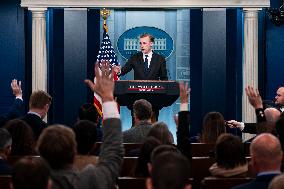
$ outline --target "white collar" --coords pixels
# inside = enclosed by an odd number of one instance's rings
[[[153,53],[153,51],[150,51],[147,55],[149,56],[147,57],[149,61],[150,60],[151,60]],[[145,55],[147,54],[143,54],[143,58],[145,61]]]

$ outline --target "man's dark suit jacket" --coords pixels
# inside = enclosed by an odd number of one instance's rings
[[[244,128],[242,131],[244,133],[257,134],[257,132],[256,127],[258,123],[266,122],[266,118],[264,113],[264,109],[262,108],[258,109],[255,110],[257,121],[257,123],[245,123],[245,127]]]
[[[9,113],[3,114],[5,115],[0,115],[0,127],[1,127],[8,121],[12,119],[14,119],[22,116],[23,114],[24,109],[24,105],[23,100],[19,99],[15,99],[13,103],[8,112]]]
[[[267,189],[269,184],[274,177],[280,174],[267,174],[269,175],[264,175],[258,176],[252,181],[248,183],[237,186],[232,188],[233,189]]]
[[[23,120],[30,126],[33,131],[34,135],[34,138],[37,140],[43,129],[47,127],[47,124],[38,116],[34,114],[29,113],[25,115],[22,119]]]
[[[131,128],[130,129],[123,132],[123,142],[126,143],[143,143],[143,142],[147,136],[152,127],[152,124],[147,122],[148,121],[141,121],[139,124]]]
[[[133,68],[134,72],[134,80],[168,80],[166,65],[166,62],[164,57],[158,54],[153,52],[152,58],[150,64],[149,70],[147,75],[145,75],[144,70],[144,65],[143,54],[144,53],[140,52],[131,57],[121,69],[121,72],[119,76],[122,76],[130,72]]]
[[[0,175],[8,175],[12,173],[12,168],[8,163],[6,160],[2,159],[0,159]]]

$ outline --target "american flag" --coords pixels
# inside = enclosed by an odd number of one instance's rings
[[[97,62],[99,63],[103,61],[109,61],[110,63],[110,68],[115,65],[118,66],[119,64],[117,60],[117,57],[113,47],[110,40],[109,36],[107,32],[107,27],[105,24],[103,28],[104,28],[103,39],[101,43],[99,52],[97,56]],[[102,101],[100,97],[100,96],[95,93],[94,94],[94,104],[97,109],[97,110],[102,117]],[[116,81],[119,79],[118,76],[114,73],[113,72],[114,80]]]
[[[97,62],[105,61],[109,61],[111,66],[118,65],[119,65],[116,54],[112,45],[108,34],[104,28],[103,39],[101,43],[99,52],[97,56]]]

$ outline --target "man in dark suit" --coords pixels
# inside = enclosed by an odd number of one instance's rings
[[[134,55],[127,61],[125,65],[121,68],[118,66],[114,66],[114,71],[118,76],[122,76],[126,74],[132,70],[133,68],[134,72],[134,80],[168,80],[166,65],[166,61],[164,57],[154,52],[153,52],[152,48],[154,43],[154,37],[151,35],[147,33],[140,35],[140,46],[141,52],[138,53]],[[157,121],[158,119],[159,112],[159,108],[153,107],[153,114],[154,114],[152,118],[153,122]],[[132,116],[133,118],[133,112],[131,112]],[[132,118],[132,123],[134,123],[133,119]]]
[[[23,120],[32,128],[34,135],[35,139],[37,140],[42,131],[48,125],[43,120],[45,117],[49,109],[51,102],[52,98],[48,93],[41,90],[37,90],[39,91],[35,91],[31,94],[29,104],[29,112],[21,119]]]
[[[252,181],[251,182],[234,187],[233,189],[267,189],[270,182],[274,177],[280,174],[281,174],[280,170],[282,158],[283,153],[281,147],[279,140],[274,136],[270,134],[261,134],[256,137],[251,144],[250,149],[251,160],[251,164],[253,168],[257,174],[256,178]]]
[[[114,67],[114,71],[119,75],[117,76],[122,76],[126,74],[132,70],[133,68],[134,72],[134,80],[168,80],[166,65],[166,61],[164,57],[154,52],[153,53],[152,47],[154,43],[154,37],[151,35],[146,33],[140,36],[140,46],[141,52],[138,53],[132,56],[121,69],[117,66]]]
[[[21,116],[22,116],[24,109],[24,105],[22,97],[21,81],[18,82],[16,79],[13,79],[11,83],[11,88],[14,95],[15,95],[15,99],[12,105],[6,114],[0,115],[0,127],[1,127],[8,121],[12,119],[17,118]]]

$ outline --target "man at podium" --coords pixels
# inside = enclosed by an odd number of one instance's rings
[[[122,76],[126,74],[132,70],[133,68],[134,72],[134,80],[168,80],[166,65],[166,61],[164,57],[154,52],[153,52],[152,48],[154,43],[154,37],[151,35],[147,33],[140,35],[140,48],[141,52],[139,52],[134,55],[127,61],[125,65],[121,68],[118,66],[114,66],[114,71],[118,76]],[[159,111],[160,110],[154,107],[153,108],[153,112],[152,121],[154,122],[158,120]],[[132,110],[130,114],[133,114]]]
[[[114,69],[118,76],[122,76],[126,74],[132,70],[133,68],[134,72],[134,80],[168,80],[166,65],[166,61],[164,57],[154,52],[153,52],[152,48],[154,43],[154,37],[151,35],[147,33],[140,35],[140,46],[141,52],[139,52],[131,57],[121,69],[119,66],[115,66]]]

